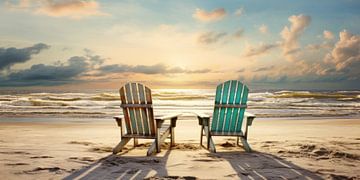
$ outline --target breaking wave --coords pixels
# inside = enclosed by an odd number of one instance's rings
[[[336,92],[318,92],[300,91],[281,91],[277,92],[273,93],[275,94],[269,95],[269,97],[276,98],[306,98],[325,99],[330,99],[349,100],[353,100],[359,98],[359,95],[357,94],[348,94]]]
[[[360,91],[324,91],[320,92],[300,91],[266,91],[264,92],[254,92],[249,94],[248,103],[249,110],[260,117],[319,117],[326,116],[330,117],[351,116],[360,116]],[[41,115],[61,114],[64,116],[74,116],[77,114],[89,114],[85,117],[97,116],[111,117],[122,113],[120,106],[120,98],[116,89],[109,91],[96,91],[80,93],[58,92],[32,93],[14,93],[0,94],[0,116],[26,116],[30,114]],[[191,112],[212,113],[215,95],[215,90],[199,89],[154,89],[152,93],[154,108],[157,114],[165,114],[171,112]]]

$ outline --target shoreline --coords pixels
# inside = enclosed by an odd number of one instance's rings
[[[0,123],[25,122],[39,122],[48,123],[46,122],[53,123],[70,122],[74,123],[79,122],[79,123],[88,122],[115,122],[115,120],[111,117],[99,118],[101,117],[1,117],[0,115]],[[332,117],[322,116],[320,117],[301,117],[303,118],[297,117],[264,117],[256,118],[255,121],[263,121],[282,120],[299,121],[306,120],[310,121],[315,120],[360,120],[360,116],[340,116]],[[196,117],[194,115],[192,116],[182,116],[177,120],[180,121],[197,121]],[[56,120],[60,120],[61,121],[56,121]]]

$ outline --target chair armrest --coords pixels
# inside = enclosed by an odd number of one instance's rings
[[[121,127],[122,127],[122,121],[123,117],[119,116],[115,116],[113,117],[116,121],[118,126]]]
[[[244,117],[245,115],[247,125],[250,126],[252,125],[252,123],[256,116],[253,114],[246,112],[245,111]]]
[[[205,119],[210,119],[211,116],[206,114],[200,113],[194,113],[198,118]]]
[[[165,120],[171,120],[171,127],[176,127],[176,121],[181,114],[170,114],[172,115],[168,115],[157,117],[155,117],[157,128],[161,127]]]
[[[255,118],[256,116],[254,114],[247,112],[246,112],[243,114],[247,117]]]
[[[197,116],[199,124],[200,125],[209,126],[210,120],[210,119],[212,116],[201,113],[193,113]]]

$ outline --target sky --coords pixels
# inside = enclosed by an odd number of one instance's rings
[[[227,80],[240,80],[252,88],[267,89],[360,90],[360,1],[354,0],[304,0],[300,1],[286,0],[269,1],[263,0],[174,0],[170,1],[150,0],[12,0],[1,0],[0,8],[0,88],[117,88],[130,81],[140,82],[155,88],[213,88],[218,84]]]

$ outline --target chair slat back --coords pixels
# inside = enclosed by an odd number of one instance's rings
[[[155,126],[152,103],[151,90],[147,87],[139,83],[128,83],[119,89],[121,102],[121,106],[123,109],[124,117],[126,126],[127,134],[141,135],[148,136],[154,136],[156,132],[155,131]]]
[[[211,127],[211,132],[220,132],[224,134],[224,135],[229,134],[237,133],[241,132],[241,129],[246,106],[248,95],[248,87],[241,82],[235,80],[231,80],[223,83],[217,86],[215,100],[215,105],[214,109],[212,122]]]

